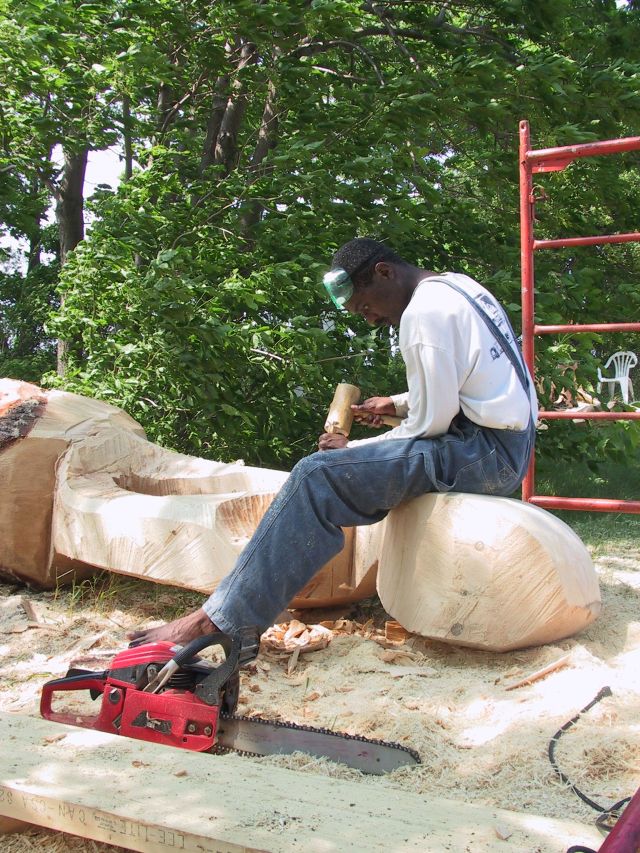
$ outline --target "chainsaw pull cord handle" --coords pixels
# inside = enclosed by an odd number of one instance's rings
[[[225,660],[202,682],[196,686],[196,692],[204,702],[211,705],[219,703],[220,688],[225,684],[238,667],[250,661],[257,655],[259,648],[259,632],[257,627],[241,628],[237,634],[229,635],[219,631],[196,638],[178,651],[146,686],[143,692],[157,693],[180,667],[190,661],[197,653],[210,646],[219,645],[224,649]]]

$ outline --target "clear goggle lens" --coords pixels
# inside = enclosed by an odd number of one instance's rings
[[[354,286],[350,277],[346,270],[342,268],[336,268],[326,273],[323,278],[323,284],[329,296],[336,307],[340,310],[346,310],[345,305],[352,298],[354,291]]]

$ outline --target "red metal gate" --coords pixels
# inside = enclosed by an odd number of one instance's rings
[[[640,331],[640,322],[626,323],[549,325],[538,325],[535,321],[534,286],[534,252],[539,250],[613,243],[640,241],[640,232],[620,234],[539,240],[534,237],[535,201],[532,174],[563,170],[576,159],[640,150],[640,136],[546,149],[531,150],[529,122],[520,121],[520,198],[523,354],[530,371],[534,376],[534,338],[538,335],[563,333]],[[533,459],[522,486],[522,499],[548,509],[562,509],[640,513],[640,501],[535,495],[535,463]],[[580,420],[640,420],[640,411],[630,412],[579,412]],[[541,411],[538,418],[550,420],[572,419],[576,417],[576,412]]]

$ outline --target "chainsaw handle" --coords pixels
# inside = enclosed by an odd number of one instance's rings
[[[258,627],[252,626],[243,628],[233,635],[218,631],[197,638],[186,645],[174,656],[173,660],[179,667],[191,660],[197,653],[210,646],[219,645],[223,648],[227,660],[233,659],[233,665],[234,669],[247,663],[258,655],[260,634]]]
[[[87,673],[54,679],[45,683],[41,691],[40,710],[41,716],[45,719],[56,722],[69,722],[69,714],[57,713],[52,710],[52,701],[55,693],[68,691],[89,690],[99,695],[103,694],[106,682],[107,672],[99,672],[97,673]]]
[[[215,645],[220,645],[223,649],[225,653],[225,657],[228,659],[232,650],[233,644],[233,639],[231,636],[219,631],[218,631],[199,637],[185,645],[173,658],[173,662],[179,666],[186,664],[197,654],[205,648]]]
[[[225,685],[232,677],[240,667],[256,657],[259,650],[260,632],[256,626],[241,628],[237,633],[230,635],[219,631],[197,638],[188,644],[175,655],[172,662],[179,666],[185,664],[199,652],[212,645],[221,645],[225,653],[225,660],[218,665],[205,679],[196,686],[195,692],[198,697],[208,705],[219,705],[221,701],[221,693]]]

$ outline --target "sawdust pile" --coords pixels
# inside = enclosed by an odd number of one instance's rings
[[[640,783],[640,559],[610,557],[596,561],[603,594],[603,616],[581,635],[554,645],[500,654],[457,648],[406,634],[378,609],[336,614],[296,614],[301,621],[275,626],[263,638],[261,656],[242,674],[239,712],[333,729],[398,742],[419,751],[423,765],[396,771],[386,780],[432,799],[444,798],[593,823],[598,814],[559,780],[546,752],[552,736],[607,685],[613,695],[603,698],[560,739],[555,750],[558,767],[579,790],[604,808],[635,792]],[[124,632],[159,613],[159,592],[150,584],[129,582],[98,607],[90,598],[80,602],[71,593],[32,593],[14,586],[0,585],[0,710],[35,716],[42,682],[65,673],[70,664],[101,670],[124,645]],[[80,850],[102,852],[121,849],[56,833],[31,832],[4,836],[2,849],[10,853],[34,850],[61,853]],[[260,759],[267,764],[378,784],[380,780],[331,763],[298,756]]]

